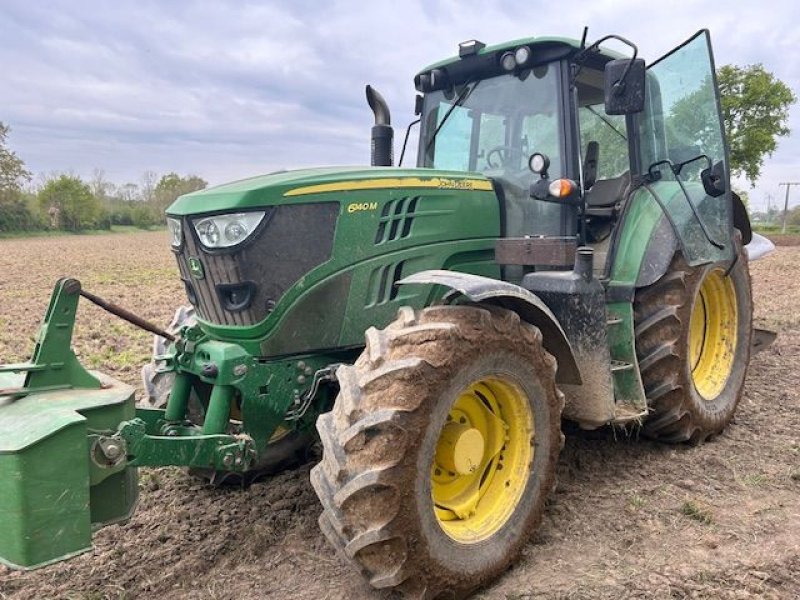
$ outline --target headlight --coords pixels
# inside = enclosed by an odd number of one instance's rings
[[[192,220],[194,227],[203,246],[210,248],[227,248],[241,243],[254,231],[265,216],[265,210],[252,212],[219,215]]]
[[[182,242],[182,224],[181,220],[171,217],[167,217],[167,223],[168,229],[171,234],[171,245],[177,248],[181,246]]]

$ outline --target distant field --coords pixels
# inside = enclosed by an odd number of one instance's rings
[[[44,314],[54,283],[59,277],[70,276],[80,280],[84,288],[118,304],[157,324],[166,325],[179,305],[187,303],[167,234],[163,231],[145,232],[140,230],[124,234],[70,235],[0,240],[0,363],[27,360],[32,348],[32,339]],[[150,358],[152,335],[108,314],[84,300],[79,307],[74,346],[79,357],[87,367],[102,370],[139,388],[139,369]]]

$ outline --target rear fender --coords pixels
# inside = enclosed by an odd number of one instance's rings
[[[526,289],[511,283],[476,275],[444,270],[426,270],[414,274],[399,281],[396,285],[423,284],[439,285],[452,290],[443,297],[444,302],[449,303],[461,295],[476,303],[500,306],[514,311],[525,321],[537,327],[542,333],[544,349],[556,358],[558,366],[556,378],[558,383],[581,384],[581,377],[573,351],[564,331],[555,316],[540,298]]]

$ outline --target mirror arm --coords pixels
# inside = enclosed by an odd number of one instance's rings
[[[402,166],[403,159],[405,154],[407,145],[409,138],[411,127],[421,122],[421,117],[411,122],[408,126],[406,131],[401,153],[400,158],[398,163],[398,167]]]

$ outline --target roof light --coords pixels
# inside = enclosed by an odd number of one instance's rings
[[[506,71],[513,71],[517,65],[514,53],[509,51],[503,54],[500,60],[502,68]]]
[[[459,44],[459,57],[462,58],[476,54],[486,46],[486,44],[477,40],[472,40],[464,41]]]
[[[530,60],[531,56],[531,51],[529,47],[525,46],[520,46],[515,50],[514,55],[517,66],[523,66]]]

